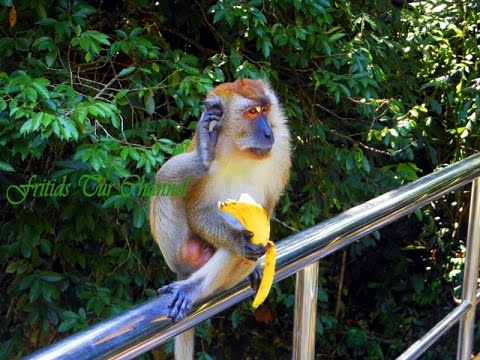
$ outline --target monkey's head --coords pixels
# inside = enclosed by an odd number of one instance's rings
[[[220,107],[223,111],[223,117],[220,123],[221,128],[218,143],[223,148],[227,147],[234,151],[239,151],[259,160],[269,157],[275,144],[277,135],[277,127],[284,126],[285,120],[279,107],[277,98],[269,85],[260,80],[240,79],[233,82],[221,84],[214,88],[205,101],[204,104],[207,109],[211,107]],[[232,139],[236,149],[231,149]]]

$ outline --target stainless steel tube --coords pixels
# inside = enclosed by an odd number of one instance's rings
[[[413,344],[395,360],[412,360],[418,358],[422,354],[453,326],[462,319],[467,312],[472,309],[472,304],[468,301],[464,300],[464,301],[439,322],[420,339]],[[476,295],[477,302],[480,301],[480,289]]]
[[[473,181],[472,187],[469,220],[469,225],[467,239],[466,256],[464,270],[464,274],[462,296],[462,300],[472,304],[471,308],[461,320],[459,328],[459,335],[457,351],[457,360],[467,360],[471,358],[473,344],[475,312],[477,300],[476,296],[478,287],[480,248],[480,179],[478,178]]]
[[[454,325],[472,308],[472,304],[468,301],[464,301],[438,323],[421,338],[413,344],[395,360],[411,360],[416,359],[427,350],[430,346],[450,329]]]
[[[480,155],[475,155],[466,159],[353,208],[337,216],[278,242],[277,247],[277,270],[274,281],[277,282],[295,273],[306,266],[328,255],[383,226],[389,224],[440,196],[461,186],[468,183],[480,175]],[[210,301],[200,304],[190,316],[178,323],[172,324],[167,321],[159,321],[156,309],[164,300],[161,296],[139,305],[117,316],[113,317],[32,354],[26,359],[99,359],[110,358],[117,354],[123,354],[117,358],[128,359],[150,350],[183,331],[247,298],[254,293],[245,282],[233,289],[218,295]]]
[[[309,265],[296,273],[295,301],[294,318],[293,345],[292,358],[295,360],[313,360],[315,355],[315,341],[316,319],[317,298],[318,288],[318,276],[319,264],[316,262]]]

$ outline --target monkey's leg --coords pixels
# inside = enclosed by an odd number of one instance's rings
[[[185,317],[191,309],[194,303],[207,297],[218,291],[232,287],[247,277],[255,268],[257,262],[249,261],[244,261],[243,258],[235,256],[230,252],[224,249],[218,249],[209,261],[205,265],[195,272],[186,280],[181,280],[165,286],[158,290],[158,294],[172,294],[172,300],[168,307],[170,311],[167,315],[175,321],[179,321]]]

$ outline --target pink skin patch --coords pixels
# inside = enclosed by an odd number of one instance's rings
[[[215,252],[214,248],[205,242],[199,239],[187,239],[180,249],[179,254],[179,260],[191,266],[196,270],[200,269],[213,255]]]

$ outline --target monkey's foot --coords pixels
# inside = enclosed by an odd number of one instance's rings
[[[191,310],[194,299],[194,291],[193,287],[181,281],[178,281],[171,284],[162,287],[157,290],[158,295],[170,294],[172,295],[169,306],[167,305],[168,308],[166,316],[167,316],[176,322],[185,318],[190,310]]]
[[[263,266],[262,266],[258,264],[250,275],[247,276],[247,280],[249,281],[250,285],[253,290],[258,291],[262,278],[263,270]]]

